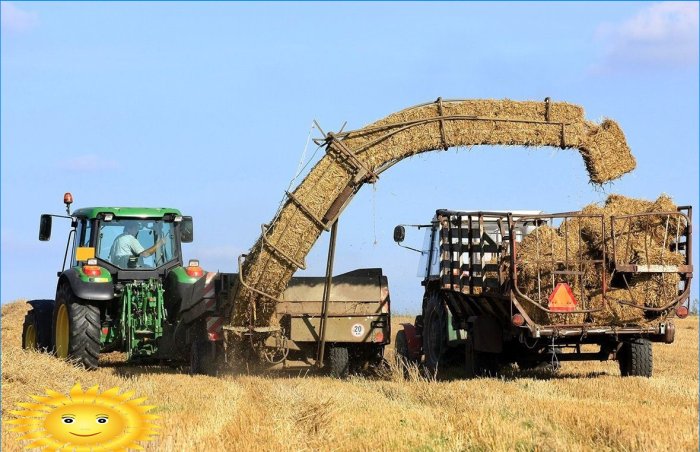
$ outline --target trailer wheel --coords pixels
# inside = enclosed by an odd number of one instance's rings
[[[69,359],[82,365],[89,370],[97,368],[100,350],[100,312],[98,306],[91,305],[88,301],[77,298],[68,284],[62,284],[58,292],[53,317],[53,324],[52,328],[54,340],[54,350],[57,357],[61,359]]]
[[[467,378],[472,378],[480,376],[480,364],[478,358],[478,352],[474,351],[472,334],[468,334],[468,336],[465,345],[465,372]]]
[[[197,339],[192,343],[190,351],[190,374],[195,375],[201,375],[216,376],[218,373],[217,355],[216,344],[207,340]]]
[[[468,334],[465,346],[465,371],[467,378],[482,377],[493,377],[498,375],[501,365],[499,358],[499,354],[495,353],[477,352],[479,351],[474,350],[472,334]]]
[[[447,326],[447,314],[446,309],[438,296],[434,295],[429,299],[423,318],[423,341],[424,363],[428,370],[432,371],[436,371],[446,351],[446,339],[445,335]]]
[[[334,346],[328,349],[328,363],[330,375],[335,378],[346,378],[349,374],[349,366],[350,362],[349,357],[349,351],[347,347]]]
[[[634,376],[651,377],[653,370],[653,357],[651,340],[646,339],[635,339],[623,342],[617,354],[617,358],[622,376]]]

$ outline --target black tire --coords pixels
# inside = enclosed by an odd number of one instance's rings
[[[622,343],[617,355],[618,362],[622,377],[633,376],[651,377],[653,372],[653,356],[651,340],[646,339],[633,339]]]
[[[479,352],[474,349],[471,331],[465,343],[465,372],[467,378],[482,377],[493,377],[498,375],[501,369],[500,355],[496,353]]]
[[[25,317],[23,325],[22,336],[22,348],[32,350],[39,350],[40,348],[38,337],[39,333],[38,334],[39,329],[33,311],[30,311]]]
[[[328,349],[328,365],[330,376],[337,378],[343,379],[348,377],[350,365],[349,352],[348,347],[335,346]]]
[[[410,356],[408,345],[408,341],[404,330],[401,330],[397,332],[395,340],[395,356],[398,363],[403,365],[411,361]]]
[[[518,360],[516,362],[520,370],[532,370],[538,367],[540,364],[539,362],[535,361]]]
[[[50,351],[52,347],[52,320],[54,300],[32,300],[28,302],[32,307],[25,317],[22,335],[22,347],[25,349],[34,349],[43,352]],[[28,333],[33,334],[33,344],[28,343]]]
[[[216,344],[207,340],[199,339],[192,343],[190,351],[190,374],[195,375],[201,375],[216,376],[218,372],[217,353]]]
[[[478,353],[474,349],[473,345],[473,341],[471,331],[468,335],[467,340],[465,344],[465,373],[467,378],[473,378],[479,376],[480,372],[480,367],[478,361]]]
[[[98,363],[101,343],[100,338],[101,334],[100,311],[98,307],[93,305],[88,301],[76,297],[68,284],[64,284],[59,288],[53,315],[52,333],[54,346],[54,353],[60,358],[66,358],[90,370],[98,368]]]
[[[423,317],[423,342],[424,364],[429,371],[435,372],[443,360],[447,347],[446,329],[447,327],[447,313],[446,308],[439,297],[434,294],[428,301]]]
[[[408,344],[408,342],[404,329],[397,332],[395,340],[395,361],[397,368],[403,372],[404,377],[409,377],[409,366],[416,361],[411,359]]]

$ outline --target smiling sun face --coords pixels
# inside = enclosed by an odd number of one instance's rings
[[[101,442],[112,441],[123,433],[127,423],[122,413],[108,407],[95,405],[73,404],[55,409],[45,417],[44,427],[51,436],[60,442],[82,445],[89,445]]]
[[[155,407],[142,405],[146,398],[130,399],[135,392],[119,393],[119,388],[113,388],[98,394],[98,387],[94,386],[83,392],[78,383],[70,390],[70,397],[50,390],[46,391],[47,396],[31,396],[37,403],[19,403],[23,411],[12,411],[18,418],[7,422],[15,426],[11,429],[25,434],[19,439],[34,440],[26,448],[41,447],[51,450],[66,448],[78,451],[126,450],[130,448],[140,448],[137,441],[150,441],[159,427],[150,422],[158,417],[146,413]]]

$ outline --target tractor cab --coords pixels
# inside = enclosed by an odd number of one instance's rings
[[[183,265],[181,243],[190,243],[193,238],[192,218],[183,216],[178,209],[164,208],[103,207],[82,208],[70,213],[70,203],[73,197],[67,194],[65,198],[68,216],[43,214],[41,218],[39,239],[45,241],[50,239],[52,217],[70,218],[72,225],[69,236],[62,270],[83,265],[103,268],[112,275],[118,275],[118,279],[132,279],[137,273],[147,277],[162,275],[172,268]]]

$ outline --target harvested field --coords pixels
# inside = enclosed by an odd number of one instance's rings
[[[588,215],[602,215],[605,226],[604,232],[599,217],[580,217],[567,219],[556,229],[544,224],[522,240],[519,249],[518,286],[525,295],[546,307],[547,297],[556,282],[563,281],[568,282],[574,293],[587,302],[585,309],[604,309],[591,314],[592,322],[617,324],[638,323],[644,320],[643,310],[621,304],[617,301],[630,302],[637,306],[657,308],[665,306],[674,301],[681,278],[678,273],[647,273],[626,275],[622,278],[615,278],[615,264],[658,265],[685,265],[685,256],[672,250],[686,224],[682,216],[661,214],[649,215],[644,214],[677,212],[677,207],[668,196],[662,195],[655,201],[641,200],[614,194],[609,196],[603,206],[592,204],[584,207],[581,212]],[[538,323],[580,323],[586,320],[586,314],[549,314],[528,303],[524,303],[529,315]],[[580,271],[581,277],[561,276],[561,271]],[[640,215],[627,218],[616,219],[614,232],[611,226],[611,216]],[[602,277],[609,288],[605,300],[601,294]],[[606,258],[605,268],[601,261]],[[595,259],[602,263],[594,264]],[[548,287],[542,292],[542,286]]]
[[[678,322],[676,344],[654,346],[654,378],[621,378],[615,362],[565,363],[561,373],[553,375],[542,371],[512,372],[502,379],[428,381],[416,377],[404,382],[396,371],[379,380],[355,377],[343,382],[298,371],[258,376],[193,377],[166,367],[136,367],[123,364],[119,353],[102,356],[100,370],[87,372],[43,354],[24,352],[20,347],[21,324],[26,309],[24,304],[14,303],[2,306],[2,421],[12,418],[9,410],[48,388],[66,393],[77,380],[84,386],[99,384],[102,391],[115,385],[149,398],[147,402],[156,406],[163,432],[157,441],[143,444],[147,450],[473,450],[544,450],[573,451],[594,450],[677,451],[698,449],[698,331],[697,316]],[[9,452],[22,450],[15,433],[2,428],[2,450]],[[410,320],[394,318],[394,332],[399,322]]]
[[[403,159],[424,152],[452,147],[486,145],[548,146],[578,149],[583,159],[591,181],[598,184],[613,180],[634,169],[636,164],[621,129],[614,121],[607,119],[598,124],[585,120],[582,107],[566,103],[501,100],[470,100],[438,101],[405,109],[360,129],[326,136],[327,153],[315,166],[287,200],[252,248],[242,268],[248,284],[232,296],[236,299],[236,311],[232,313],[231,323],[237,326],[253,324],[264,326],[270,324],[276,298],[280,295],[297,269],[304,267],[304,259],[326,225],[330,225],[363,184]]]

